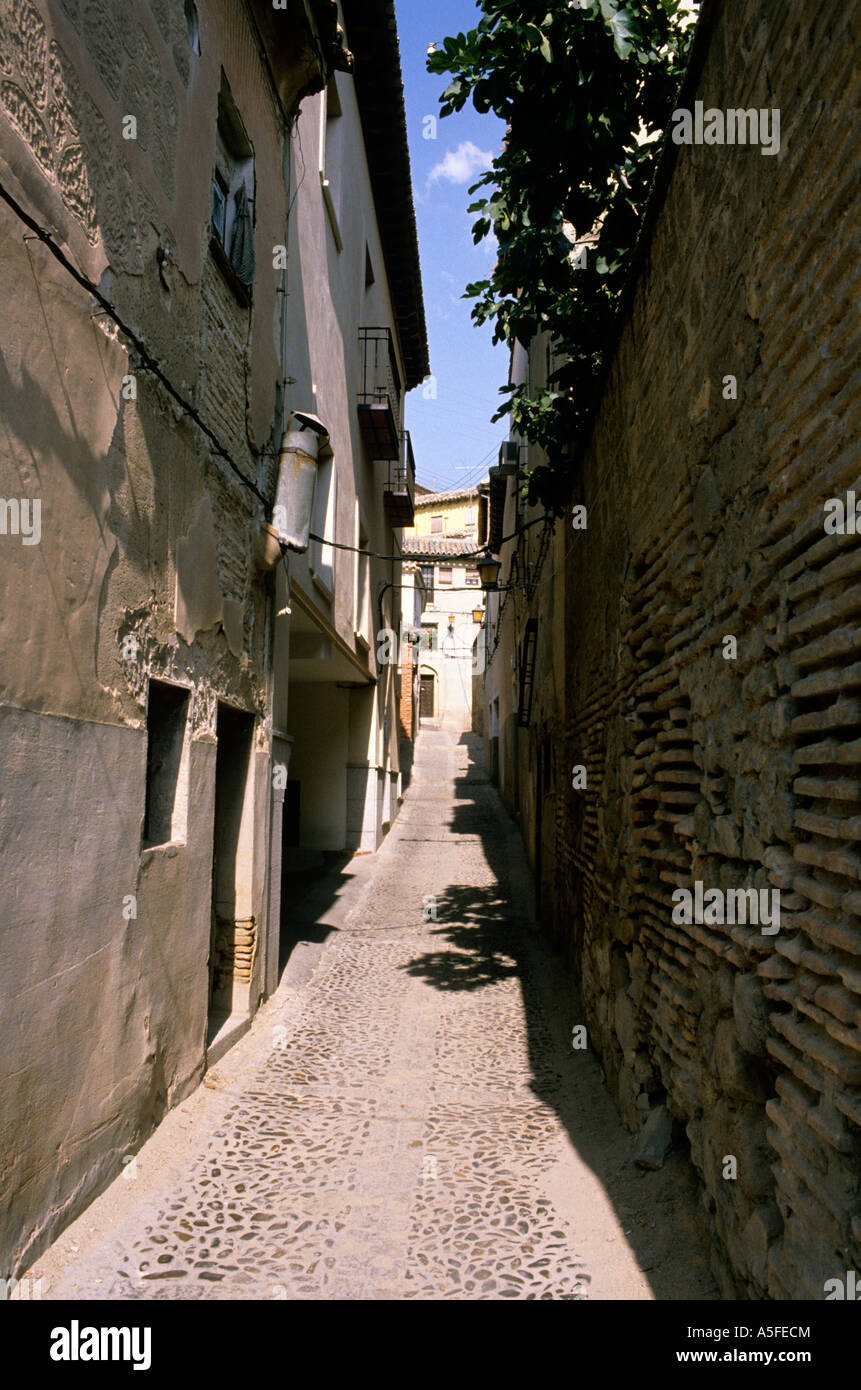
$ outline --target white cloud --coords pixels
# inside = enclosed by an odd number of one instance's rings
[[[476,173],[485,171],[492,162],[493,156],[491,152],[482,150],[471,141],[464,141],[454,150],[448,150],[443,158],[431,171],[428,178],[429,185],[443,179],[454,184],[466,184]]]

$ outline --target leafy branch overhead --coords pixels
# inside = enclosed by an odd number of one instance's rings
[[[481,19],[476,29],[450,37],[428,59],[429,72],[453,76],[441,99],[442,116],[461,110],[470,98],[479,113],[493,112],[508,126],[504,149],[469,192],[482,194],[468,209],[477,215],[472,231],[476,243],[493,233],[498,240],[499,256],[490,278],[467,286],[475,324],[493,323],[495,341],[528,343],[537,333],[549,333],[559,365],[544,391],[505,386],[506,401],[493,419],[509,414],[514,431],[546,450],[547,463],[530,472],[529,497],[557,508],[565,493],[565,460],[594,399],[595,383],[614,335],[615,316],[655,168],[660,135],[669,116],[684,67],[690,33],[690,7],[681,0],[652,0],[636,6],[601,0],[480,0]]]

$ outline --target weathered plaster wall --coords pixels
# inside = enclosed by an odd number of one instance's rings
[[[573,502],[588,505],[588,531],[569,532],[566,731],[560,776],[567,784],[558,840],[562,852],[560,917],[581,976],[589,1032],[629,1125],[665,1103],[700,1172],[715,1231],[715,1271],[724,1288],[752,1297],[824,1297],[824,1281],[857,1267],[861,1254],[859,1207],[861,863],[855,848],[861,804],[858,685],[860,539],[823,533],[825,499],[860,487],[858,453],[857,184],[853,157],[859,12],[833,0],[817,5],[740,0],[721,6],[696,96],[710,106],[781,108],[781,153],[708,145],[680,149]],[[756,926],[674,925],[672,891],[700,880],[707,888],[764,887],[782,890],[780,933],[764,936]],[[581,763],[589,769],[586,792],[571,790],[570,768]],[[723,659],[725,635],[737,637],[737,659]],[[737,376],[737,400],[723,396],[726,375]],[[737,1177],[725,1177],[725,1156],[737,1158]]]
[[[314,412],[326,423],[333,452],[331,527],[328,533],[348,545],[358,545],[360,526],[372,551],[391,556],[397,544],[382,503],[387,464],[368,460],[360,434],[357,401],[363,385],[359,327],[391,326],[403,381],[404,370],[378,226],[355,86],[352,77],[338,73],[334,79],[342,112],[330,122],[324,163],[338,219],[340,250],[325,206],[320,174],[320,133],[326,98],[322,92],[304,103],[292,139],[292,200],[286,285],[286,409]],[[290,776],[303,780],[303,846],[321,848],[355,847],[360,834],[362,848],[377,848],[382,835],[383,811],[377,785],[399,771],[394,681],[391,666],[377,667],[378,596],[383,583],[398,579],[393,562],[372,558],[368,563],[369,621],[364,625],[357,610],[357,557],[349,550],[330,551],[324,558],[332,563],[328,576],[315,570],[319,549],[313,542],[306,554],[289,556],[291,580],[379,683],[377,692],[356,691],[348,705],[341,690],[320,683],[306,688],[299,679],[285,691],[289,671],[276,654],[277,681],[274,699],[279,721],[295,738]],[[341,772],[329,760],[324,792],[319,757],[323,727],[341,750]],[[390,589],[383,600],[383,624],[390,626],[398,602]],[[278,620],[277,643],[289,642],[289,617]],[[366,287],[366,247],[373,269],[374,283]],[[311,689],[320,696],[316,711],[307,703]],[[356,636],[363,625],[369,649]],[[350,741],[350,770],[343,750]]]
[[[319,168],[319,145],[324,93],[304,103],[293,140],[295,213],[291,221],[288,315],[288,372],[295,380],[288,385],[288,408],[315,411],[330,429],[336,480],[336,534],[357,544],[357,512],[372,551],[391,555],[394,541],[382,504],[385,464],[367,460],[360,433],[356,400],[363,387],[359,327],[393,327],[395,322],[375,210],[355,88],[351,78],[338,73],[336,81],[343,114],[333,119],[338,128],[338,140],[331,143],[325,170],[338,208],[342,250],[338,249],[323,198]],[[349,646],[354,646],[355,558],[348,551],[335,551],[333,558],[335,580],[333,601],[329,602],[313,582],[310,567],[314,555],[291,559],[292,572]],[[376,596],[379,582],[392,578],[391,565],[373,559],[370,564],[373,628],[377,628]],[[365,287],[366,245],[373,265],[374,284]],[[395,346],[403,382],[404,370],[395,328]],[[368,660],[376,673],[375,643]]]
[[[5,206],[0,213],[0,271],[6,288],[0,334],[0,495],[41,502],[41,540],[30,547],[13,535],[0,536],[0,757],[0,879],[13,888],[0,924],[7,961],[0,1018],[0,1147],[5,1185],[20,1194],[0,1224],[0,1270],[14,1272],[114,1176],[164,1112],[194,1085],[203,1068],[207,1007],[217,702],[221,700],[257,715],[253,784],[253,913],[263,922],[268,814],[267,595],[250,557],[259,504],[208,453],[198,432],[128,353],[108,321],[38,242],[22,240],[22,228]],[[9,0],[0,43],[0,178],[130,321],[180,390],[211,419],[244,471],[256,481],[268,468],[257,452],[273,433],[281,306],[270,246],[283,240],[287,206],[275,109],[244,11],[228,3],[199,4],[202,56],[191,53],[180,0],[113,4]],[[258,273],[253,314],[241,309],[209,256],[210,189],[222,63],[256,153]],[[150,676],[190,688],[190,794],[186,844],[141,851],[145,795],[146,701]],[[138,118],[137,140],[122,139],[123,116]],[[257,956],[250,1006],[259,998],[264,962]],[[136,377],[137,399],[122,394],[126,374]],[[162,273],[155,258],[160,245],[171,253]],[[124,917],[125,896],[134,897],[137,916]]]

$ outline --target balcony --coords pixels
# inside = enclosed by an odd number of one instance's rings
[[[359,329],[360,346],[362,355],[362,389],[358,397],[358,410],[361,435],[370,459],[387,461],[399,459],[401,392],[402,388],[390,328],[368,328]]]
[[[399,456],[389,462],[384,497],[384,505],[387,518],[393,527],[410,527],[414,524],[415,466],[409,431],[401,431],[400,435]]]

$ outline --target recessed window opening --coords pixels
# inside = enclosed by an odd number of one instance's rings
[[[147,742],[146,797],[143,840],[145,848],[172,842],[185,842],[187,825],[188,787],[188,728],[189,690],[157,681],[150,681],[147,711]]]
[[[212,184],[212,210],[211,229],[213,237],[236,278],[246,290],[253,284],[255,270],[254,233],[254,204],[255,194],[253,149],[223,73],[218,100],[218,117],[216,147],[216,161]]]
[[[184,11],[189,45],[193,52],[199,56],[201,54],[198,13],[192,0],[185,0]]]

